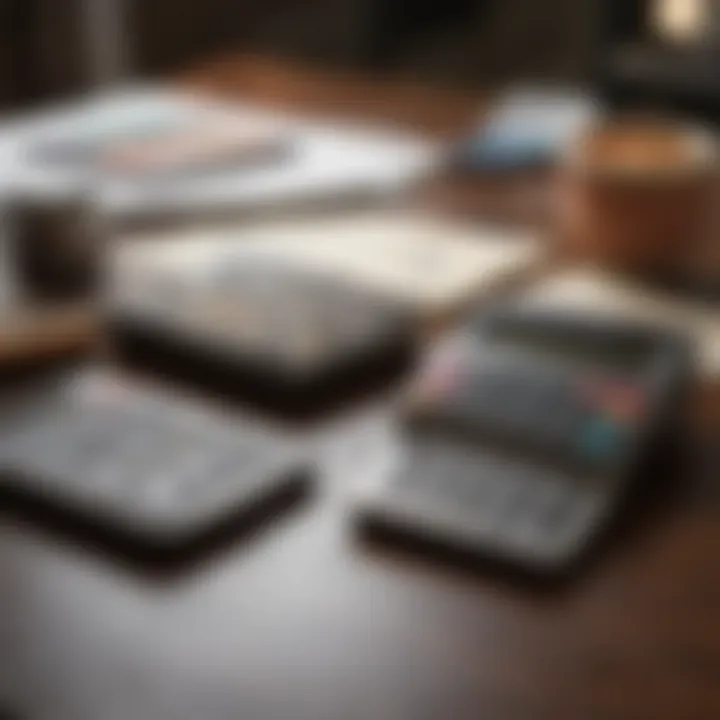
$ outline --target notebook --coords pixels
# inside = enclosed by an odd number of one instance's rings
[[[474,301],[506,290],[541,267],[544,256],[541,240],[529,231],[501,229],[428,216],[422,213],[385,210],[312,217],[244,226],[240,225],[193,230],[182,233],[134,234],[120,243],[114,259],[116,286],[131,292],[132,283],[155,282],[157,275],[184,277],[186,282],[223,269],[244,258],[254,257],[295,263],[339,277],[392,299],[411,304],[430,318],[440,318]]]

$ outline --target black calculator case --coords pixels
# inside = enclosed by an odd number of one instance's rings
[[[504,477],[516,477],[530,489],[559,474],[556,466],[539,455],[526,455],[523,448],[515,445],[512,436],[476,433],[472,422],[461,422],[436,410],[427,414],[411,409],[403,415],[405,459],[395,475],[359,500],[358,517],[361,528],[385,539],[394,539],[467,558],[489,559],[542,576],[564,575],[574,568],[613,520],[647,462],[677,431],[693,376],[693,359],[689,344],[683,337],[653,327],[600,318],[508,307],[478,314],[468,320],[462,331],[492,346],[496,331],[511,331],[513,335],[543,338],[549,333],[593,343],[642,345],[649,361],[642,373],[646,401],[642,422],[632,431],[632,440],[609,472],[601,472],[597,492],[593,489],[593,513],[572,539],[546,546],[527,537],[523,542],[512,542],[502,521],[483,525],[480,514],[450,498],[451,502],[402,489],[402,475],[415,472],[419,483],[439,454],[447,453],[450,458],[466,455],[464,462],[500,486]],[[452,493],[437,479],[435,491]],[[415,482],[411,476],[404,481],[409,489]]]

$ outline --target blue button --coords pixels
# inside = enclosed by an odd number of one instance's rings
[[[582,454],[595,460],[612,459],[622,450],[624,439],[624,433],[621,426],[606,419],[595,419],[587,426],[583,433],[581,441]]]

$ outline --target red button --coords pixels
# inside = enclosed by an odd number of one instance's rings
[[[461,373],[460,363],[444,357],[441,361],[431,360],[427,367],[422,371],[412,394],[417,401],[424,403],[440,400],[452,394],[460,383]]]
[[[582,378],[579,389],[584,398],[594,407],[610,414],[613,419],[622,422],[635,422],[644,412],[646,401],[644,392],[635,386],[617,381],[597,378]]]

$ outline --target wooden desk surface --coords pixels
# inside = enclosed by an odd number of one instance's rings
[[[374,461],[388,448],[386,409],[379,404],[313,436],[322,465],[318,496],[247,542],[229,548],[187,574],[170,579],[144,577],[119,564],[9,518],[0,521],[0,693],[26,701],[30,720],[166,720],[479,720],[716,720],[720,715],[720,448],[717,434],[692,438],[697,448],[682,461],[670,484],[649,495],[654,499],[623,529],[589,571],[566,587],[552,591],[530,588],[495,575],[450,568],[396,551],[359,545],[347,529],[347,497],[372,474]],[[255,78],[252,63],[228,60],[193,77],[210,89],[269,90],[277,101],[282,83],[313,88],[310,100],[333,95],[333,81],[274,67],[275,81],[261,63]],[[426,91],[429,124],[462,125],[462,102],[440,122],[438,102]],[[377,114],[382,108],[384,88],[372,102],[368,86],[359,80],[358,97]],[[344,98],[353,99],[353,80],[342,83]],[[406,118],[423,110],[419,102],[405,106]]]

